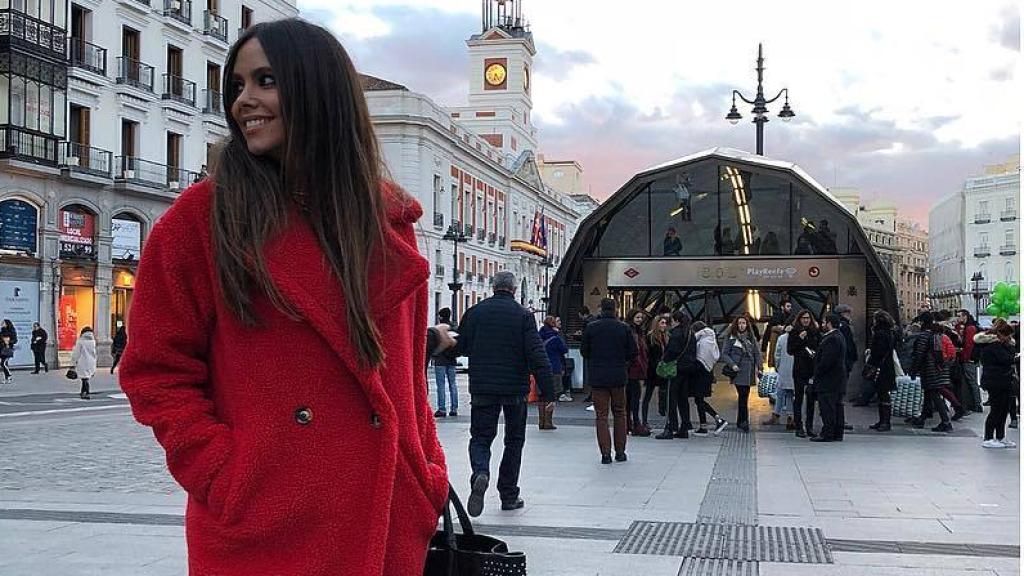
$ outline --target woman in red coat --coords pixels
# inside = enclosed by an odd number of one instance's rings
[[[295,19],[258,24],[247,30],[232,47],[226,63],[224,104],[231,133],[212,176],[187,190],[153,228],[141,260],[121,381],[137,420],[150,427],[165,450],[169,471],[188,493],[186,528],[190,574],[223,576],[265,574],[408,576],[422,573],[428,545],[447,495],[447,474],[426,392],[425,371],[428,266],[418,252],[413,226],[422,213],[415,201],[382,178],[378,149],[356,71],[341,45],[324,29]]]

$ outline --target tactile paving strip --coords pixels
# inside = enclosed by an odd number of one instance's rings
[[[719,523],[753,525],[757,523],[757,503],[756,496],[757,488],[755,435],[733,431],[726,434],[714,466],[713,471],[697,516],[698,523]]]
[[[751,562],[719,559],[687,558],[683,562],[677,576],[759,576],[758,562]]]
[[[634,521],[615,549],[615,553],[630,554],[676,556],[687,558],[721,559],[758,562],[805,563],[832,563],[833,559],[821,529],[800,527],[752,526],[724,524],[689,523]]]
[[[1008,557],[1013,558],[1020,557],[1020,546],[1008,545],[947,543],[902,541],[878,541],[835,539],[828,539],[827,543],[832,551],[839,552],[943,555],[960,556],[985,557]]]

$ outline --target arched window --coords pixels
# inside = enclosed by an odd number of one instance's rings
[[[122,213],[112,217],[111,230],[113,239],[112,244],[112,259],[116,261],[137,261],[141,254],[142,223],[135,215],[128,213]]]
[[[9,251],[32,256],[36,255],[38,248],[38,207],[31,203],[20,199],[8,199],[0,203],[0,250]]]

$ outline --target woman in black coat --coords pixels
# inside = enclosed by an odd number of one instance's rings
[[[31,348],[34,355],[35,369],[32,374],[38,374],[41,366],[48,372],[48,364],[45,358],[48,336],[47,332],[41,327],[39,323],[34,323],[31,338]]]
[[[0,328],[0,341],[3,341],[0,345],[0,368],[3,371],[5,384],[11,382],[12,378],[10,370],[8,367],[8,361],[13,357],[16,344],[18,340],[17,336],[17,332],[12,322],[8,319],[4,319]]]
[[[798,313],[789,334],[787,345],[787,352],[794,357],[793,373],[794,383],[794,425],[796,429],[796,436],[802,438],[813,435],[816,396],[812,386],[808,383],[813,376],[815,367],[815,356],[820,340],[820,334],[818,326],[810,312],[805,309]],[[802,423],[802,406],[806,397],[806,422]]]
[[[875,312],[869,356],[865,372],[875,371],[874,383],[879,399],[878,409],[879,421],[869,428],[882,432],[891,430],[891,392],[896,389],[896,376],[893,355],[897,340],[895,322],[891,315],[882,309]]]
[[[115,369],[119,363],[122,356],[127,346],[128,341],[128,337],[125,326],[121,325],[118,328],[112,340],[111,351],[113,359],[112,365],[110,369],[110,373],[113,374]]]
[[[982,374],[980,387],[987,391],[990,404],[990,411],[985,423],[985,439],[981,446],[988,448],[1004,448],[1016,446],[1013,442],[1005,439],[1005,423],[1010,411],[1015,385],[1020,381],[1015,369],[1017,361],[1018,349],[1013,337],[1014,331],[1012,327],[1004,323],[994,327],[995,342],[985,341],[981,351]],[[980,336],[989,336],[986,334],[979,334],[976,339]]]
[[[929,312],[925,312],[921,315],[922,329],[914,343],[910,369],[907,374],[912,377],[920,377],[922,389],[924,393],[924,403],[921,416],[912,422],[914,427],[921,429],[933,410],[938,413],[941,423],[931,430],[935,432],[948,432],[953,430],[945,401],[941,390],[950,386],[951,380],[949,364],[942,359],[942,339],[945,335],[942,326],[934,321],[934,316]]]

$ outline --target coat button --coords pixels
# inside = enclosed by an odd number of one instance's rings
[[[371,414],[370,423],[372,428],[378,429],[381,427],[382,423],[380,416],[378,413],[375,412]]]
[[[307,407],[301,407],[295,410],[294,417],[296,422],[302,425],[307,425],[311,422],[313,418],[313,414],[311,410]]]

